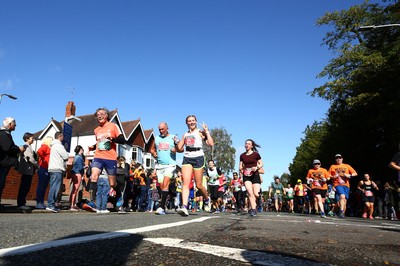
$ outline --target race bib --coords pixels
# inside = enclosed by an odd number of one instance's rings
[[[101,140],[98,144],[98,149],[101,150],[105,150],[107,151],[111,149],[111,141],[107,139],[105,139]]]
[[[321,185],[319,181],[318,180],[314,180],[313,185],[317,187],[321,187]]]
[[[280,190],[276,190],[276,194],[281,194],[281,191]]]
[[[369,197],[372,196],[373,196],[373,195],[372,191],[368,190],[365,191],[365,196]]]
[[[345,181],[339,176],[338,178],[339,184],[345,184]]]
[[[185,145],[188,146],[193,147],[195,144],[195,138],[192,136],[189,136],[185,137]]]
[[[244,176],[252,176],[253,174],[252,168],[247,168],[245,169],[244,170],[244,174],[243,172]]]
[[[170,147],[168,143],[166,143],[160,142],[158,146],[158,149],[161,150],[169,150],[169,146]]]

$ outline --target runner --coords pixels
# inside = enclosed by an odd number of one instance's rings
[[[185,149],[182,165],[182,177],[183,181],[182,194],[182,208],[179,209],[178,213],[183,216],[189,216],[188,207],[189,185],[192,174],[194,174],[194,177],[197,188],[204,197],[205,199],[205,211],[209,211],[210,199],[208,195],[207,190],[202,183],[205,161],[203,147],[203,141],[205,141],[207,145],[211,146],[215,145],[213,139],[206,124],[202,123],[203,130],[197,129],[197,118],[193,115],[189,115],[186,119],[188,130],[182,137],[177,146],[177,150],[181,152]]]
[[[328,187],[326,182],[329,180],[330,176],[327,170],[321,167],[321,162],[316,158],[313,162],[313,168],[308,171],[307,175],[307,179],[311,185],[311,189],[313,194],[316,201],[314,209],[316,213],[319,211],[321,218],[326,218],[325,209],[324,210],[325,199],[327,192]]]
[[[329,170],[336,191],[336,195],[340,210],[339,211],[339,218],[345,218],[346,207],[348,198],[349,198],[350,186],[349,179],[352,177],[357,176],[357,172],[349,165],[343,163],[343,158],[340,154],[336,154],[335,157],[336,163],[331,166]]]
[[[256,200],[259,196],[259,194],[261,183],[261,179],[259,173],[259,169],[263,167],[263,163],[257,149],[260,146],[251,139],[247,139],[245,142],[245,147],[246,151],[240,155],[240,163],[239,167],[240,171],[243,175],[243,180],[246,188],[250,203],[251,210],[249,212],[251,216],[256,216],[257,212],[256,209],[257,205],[256,204]]]
[[[154,144],[150,147],[150,152],[157,161],[157,163],[155,167],[157,171],[157,176],[161,191],[161,202],[159,207],[156,211],[156,214],[161,215],[165,214],[166,207],[166,203],[169,193],[169,188],[171,179],[173,176],[176,169],[176,151],[177,153],[176,145],[178,144],[179,140],[176,135],[170,134],[168,130],[168,126],[166,122],[161,122],[158,126],[159,131],[160,135],[156,136]]]
[[[105,169],[108,175],[110,188],[110,196],[117,196],[118,199],[115,206],[119,207],[122,206],[123,201],[122,192],[118,189],[116,180],[117,170],[117,158],[116,143],[125,143],[125,140],[121,132],[115,123],[109,122],[109,112],[107,108],[98,108],[94,114],[99,124],[99,126],[95,128],[94,132],[96,140],[96,144],[88,147],[90,151],[95,150],[94,157],[92,164],[91,188],[93,190],[103,169]]]
[[[374,183],[376,182],[371,181],[369,174],[364,174],[364,179],[359,182],[358,186],[358,190],[360,190],[362,194],[362,200],[364,203],[364,211],[362,216],[365,220],[368,216],[369,219],[374,219],[373,215],[374,211],[374,204],[375,198],[373,190],[379,190],[378,186]]]

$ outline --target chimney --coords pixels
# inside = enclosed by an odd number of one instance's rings
[[[73,101],[69,101],[66,107],[66,110],[65,117],[68,118],[72,116],[76,116],[75,115],[76,106],[75,106]]]

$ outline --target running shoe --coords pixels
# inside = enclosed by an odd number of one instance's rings
[[[182,216],[189,216],[189,213],[187,209],[185,208],[187,207],[182,207],[178,210],[178,214],[180,214]]]
[[[165,215],[166,214],[164,210],[165,209],[163,209],[160,207],[154,212],[158,215]]]
[[[326,216],[324,212],[320,212],[320,217],[322,218],[326,218]]]
[[[339,214],[339,218],[345,218],[345,216],[343,212],[340,212]]]
[[[46,210],[51,211],[54,213],[56,213],[60,212],[60,209],[59,209],[55,207],[46,207]]]
[[[367,219],[367,213],[365,211],[362,216],[362,218]]]
[[[73,211],[79,211],[79,208],[77,207],[72,207],[68,210]]]
[[[330,212],[329,210],[328,215],[332,217],[334,216],[334,213],[331,211]]]
[[[31,208],[27,206],[23,205],[21,206],[19,206],[18,209],[21,210],[26,211],[31,210]]]
[[[371,219],[373,219],[375,218],[371,215],[370,214],[369,219],[373,220]]]
[[[211,205],[210,200],[206,201],[205,202],[204,209],[207,213],[208,212],[211,210]]]
[[[123,203],[123,197],[119,197],[117,200],[116,205],[117,207],[121,207]]]
[[[251,217],[253,217],[257,216],[257,213],[255,209],[251,209],[249,213]]]

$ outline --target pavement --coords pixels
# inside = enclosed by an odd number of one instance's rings
[[[32,200],[28,200],[26,204],[26,206],[30,207],[32,209],[28,210],[22,210],[18,209],[17,204],[17,200],[11,199],[1,199],[0,213],[48,213],[49,211],[45,209],[36,209],[36,201]],[[64,212],[75,212],[69,210],[69,202],[68,195],[63,195],[61,201],[61,205],[60,209]],[[47,202],[44,203],[47,205]]]

